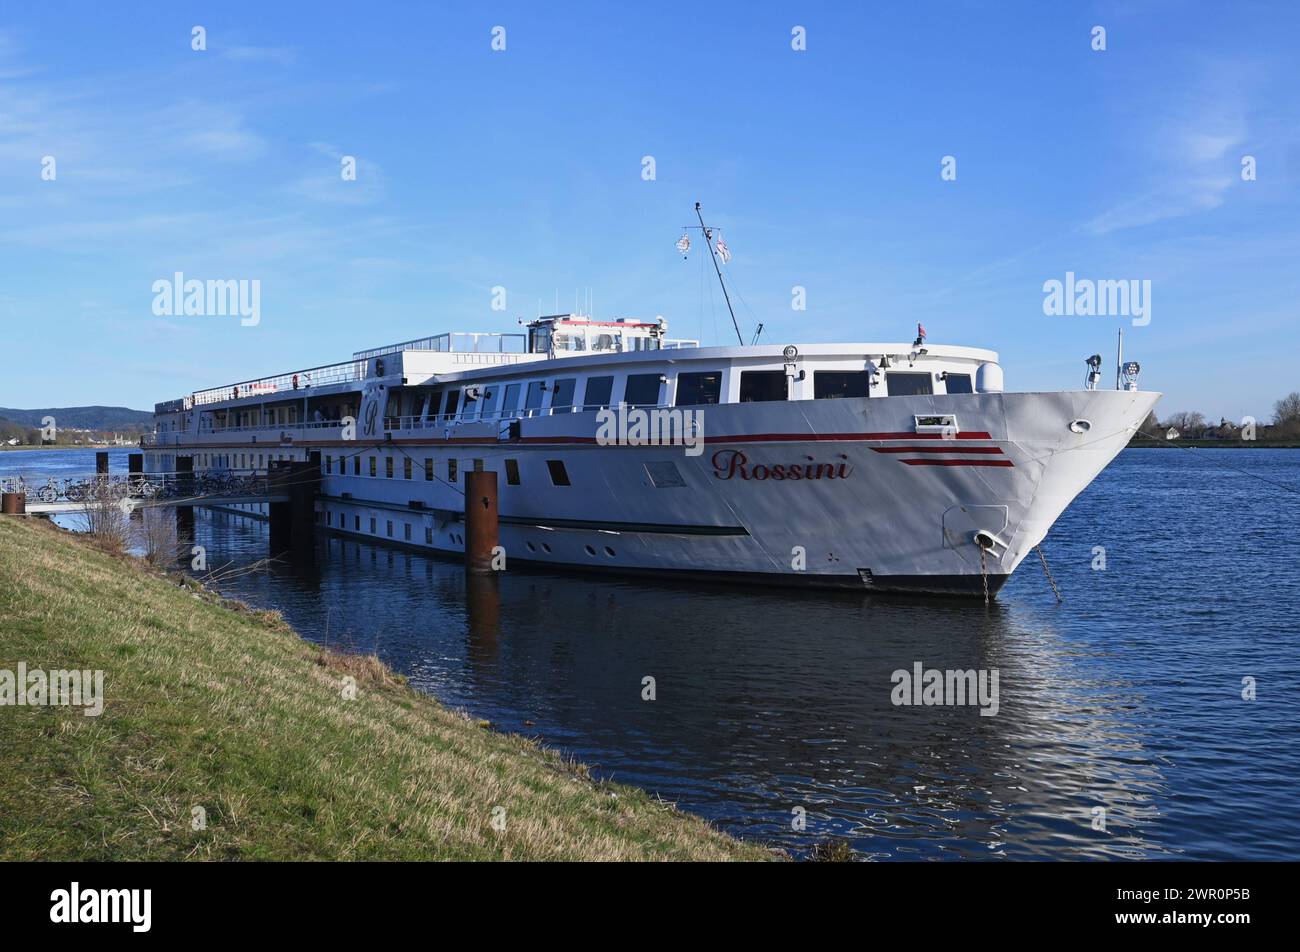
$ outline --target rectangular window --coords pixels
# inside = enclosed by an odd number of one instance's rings
[[[863,398],[869,397],[869,384],[871,375],[869,371],[814,371],[814,398],[819,399]]]
[[[783,401],[788,399],[788,379],[784,371],[743,371],[741,375],[740,390],[740,402],[758,402]]]
[[[518,461],[514,459],[506,459],[504,462],[507,481],[507,485],[520,485]]]
[[[569,486],[570,482],[564,462],[561,460],[547,460],[547,465],[553,485],[558,486]]]
[[[386,520],[386,533],[387,537],[392,538],[393,534],[393,524],[392,520]]]
[[[520,384],[508,384],[505,389],[501,407],[501,412],[502,416],[506,416],[514,414],[518,408],[520,389]]]
[[[326,454],[325,459],[325,470],[326,474],[331,474],[332,470],[332,456]]]
[[[551,404],[552,412],[570,412],[573,405],[576,386],[576,378],[564,378],[555,381]]]
[[[361,527],[360,524],[360,519],[359,515],[354,515],[354,530],[359,532]]]
[[[630,406],[658,406],[661,381],[661,374],[634,374],[628,376],[624,394],[624,402]]]
[[[424,458],[424,477],[426,481],[432,481],[434,477],[434,464],[432,458]]]
[[[891,371],[886,374],[888,396],[915,395],[928,395],[933,393],[932,375],[927,372],[899,372]]]
[[[433,542],[433,531],[431,527],[425,527],[424,532],[425,540],[425,544],[431,545]]]
[[[404,523],[404,541],[411,541],[411,525],[408,523]]]
[[[361,459],[359,455],[353,457],[353,461],[354,465],[353,469],[354,475],[360,475],[361,471]]]
[[[457,460],[453,459],[448,459],[448,481],[454,483],[457,481],[457,473],[458,469]]]
[[[613,380],[612,376],[589,377],[586,382],[583,406],[588,410],[597,410],[609,406],[612,394]]]
[[[475,472],[483,472],[485,468],[484,459],[472,459],[472,470]]]
[[[484,386],[482,395],[480,400],[481,408],[481,417],[486,420],[495,417],[497,412],[497,406],[501,393],[501,387],[496,384],[490,384]]]
[[[450,418],[456,413],[459,404],[460,392],[459,388],[448,391],[447,395],[446,406],[444,410],[445,415]]]
[[[711,405],[720,403],[722,371],[709,371],[705,372],[679,373],[677,380],[676,406]]]
[[[376,517],[370,517],[369,522],[370,532],[372,535],[376,533]]]
[[[543,400],[545,381],[531,381],[528,385],[525,404],[525,410],[534,411],[541,407]],[[532,412],[527,415],[534,415]]]
[[[369,474],[372,478],[377,476],[377,458],[372,455],[369,458]]]
[[[403,468],[404,478],[408,480],[412,479],[413,467],[413,460],[409,457],[404,457],[403,462]]]
[[[327,526],[332,526],[332,514],[329,510],[325,510],[325,519]]]
[[[386,478],[392,478],[394,474],[394,463],[392,455],[385,456],[385,474]]]
[[[949,372],[945,374],[946,390],[947,394],[969,394],[973,392],[971,376],[968,374],[956,374]]]

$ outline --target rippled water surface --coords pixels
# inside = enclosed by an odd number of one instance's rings
[[[1066,600],[1058,606],[1037,560],[1025,561],[990,612],[978,604],[709,587],[525,572],[469,585],[459,563],[338,539],[321,547],[314,565],[285,566],[231,583],[228,593],[282,612],[307,638],[377,654],[442,701],[570,752],[605,776],[644,787],[736,833],[802,850],[822,836],[846,836],[862,854],[880,858],[1293,858],[1300,850],[1300,763],[1297,703],[1300,699],[1300,450],[1129,450],[1080,496],[1052,531],[1044,547]],[[1000,707],[996,716],[980,716],[978,707],[894,706],[891,673],[920,661],[928,669],[998,669]],[[236,516],[199,512],[196,532],[212,563],[251,561],[267,554],[266,524]],[[87,472],[89,453],[0,453],[0,473]],[[657,700],[641,700],[644,677],[654,677]],[[1243,678],[1255,678],[1257,700],[1242,700]],[[797,807],[806,811],[806,832],[792,829]],[[1105,570],[1095,570],[1096,547],[1105,547]],[[124,453],[113,453],[113,471],[125,471]]]

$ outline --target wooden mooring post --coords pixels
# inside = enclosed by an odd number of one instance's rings
[[[465,551],[467,571],[474,574],[489,574],[494,571],[493,562],[499,543],[499,519],[497,473],[490,471],[473,471],[466,473],[464,505],[465,529]]]
[[[26,515],[26,494],[17,492],[4,492],[0,498],[0,513],[7,515]]]

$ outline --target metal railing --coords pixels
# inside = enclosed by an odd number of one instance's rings
[[[491,332],[447,332],[353,353],[354,359],[363,360],[400,352],[404,350],[419,350],[441,352],[481,353],[525,353],[527,337],[523,334],[506,334]]]
[[[242,381],[226,386],[196,391],[193,395],[193,405],[201,405],[264,396],[268,394],[300,394],[312,388],[341,383],[348,383],[365,379],[367,366],[364,360],[354,360],[281,374]]]
[[[169,499],[208,496],[266,496],[274,489],[267,471],[250,470],[217,470],[186,472],[110,474],[95,473],[61,477],[48,477],[42,482],[17,476],[0,479],[0,492],[25,494],[30,501],[48,504],[60,502],[94,504],[109,503],[126,499]]]

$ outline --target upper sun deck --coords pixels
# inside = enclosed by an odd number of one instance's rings
[[[366,378],[400,376],[408,381],[475,369],[583,355],[652,351],[696,347],[699,341],[664,337],[668,325],[662,318],[652,322],[624,319],[597,321],[571,313],[541,317],[527,324],[527,333],[447,332],[355,352],[349,361],[300,369],[199,390],[182,398],[155,403],[155,416],[179,412],[198,406],[293,398],[310,389],[356,390]]]

